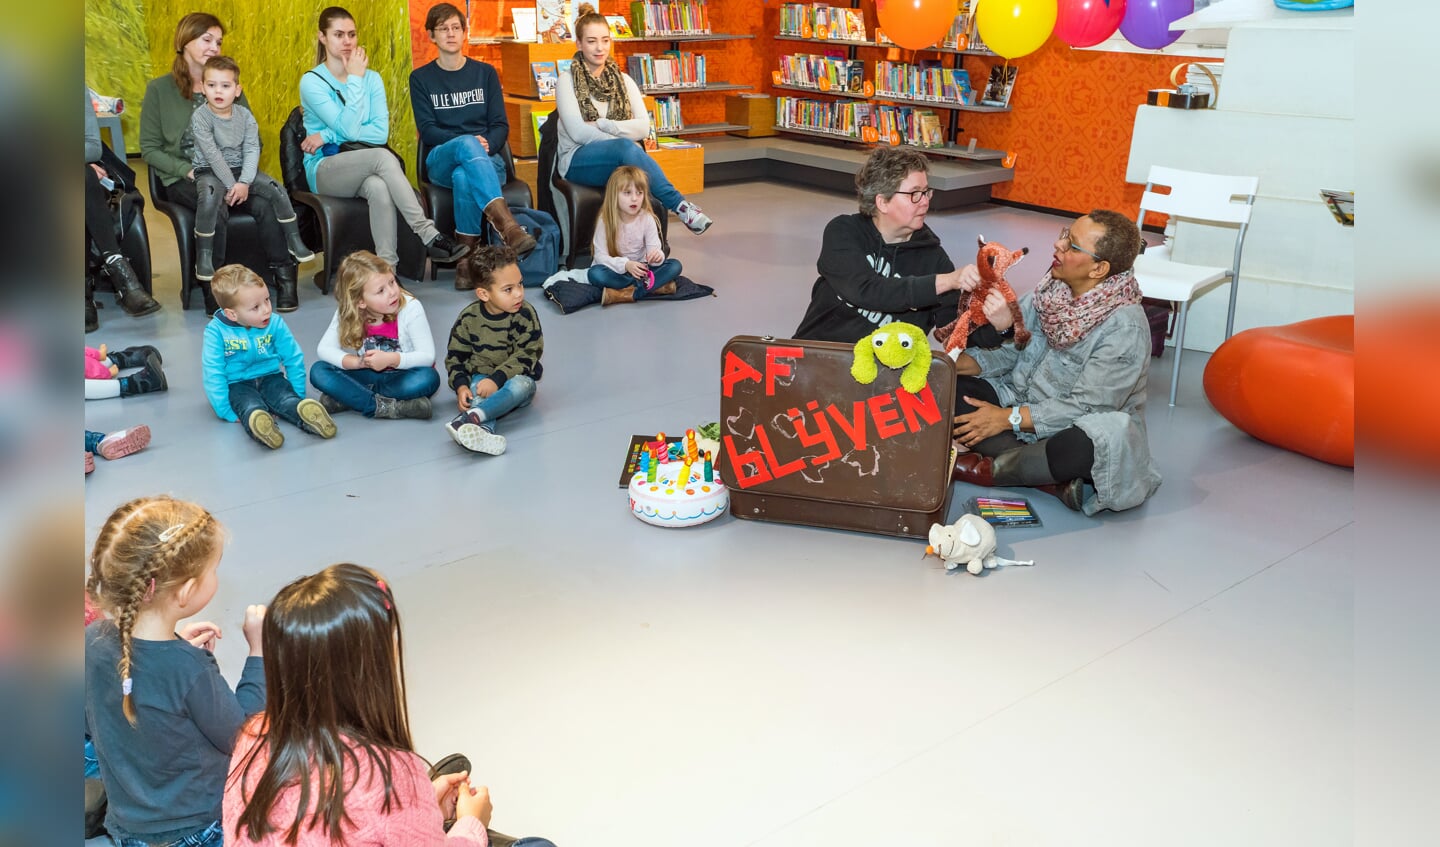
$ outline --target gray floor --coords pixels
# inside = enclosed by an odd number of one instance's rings
[[[533,407],[505,421],[510,452],[498,458],[467,454],[443,435],[441,422],[369,421],[347,413],[331,443],[289,430],[285,447],[270,453],[214,418],[198,386],[202,312],[179,310],[171,226],[151,211],[150,233],[163,312],[131,320],[110,304],[89,343],[160,345],[172,387],[168,394],[87,403],[89,429],[149,423],[155,443],[143,453],[99,466],[86,483],[89,538],[113,506],[135,495],[164,491],[208,505],[232,533],[210,617],[227,629],[217,655],[234,675],[244,652],[239,626],[244,604],[264,601],[292,577],[344,559],[375,566],[389,576],[405,616],[412,725],[422,754],[466,751],[494,795],[496,829],[548,836],[563,846],[948,844],[1023,845],[1316,845],[1348,843],[1351,826],[1352,474],[1248,439],[1209,410],[1199,383],[1206,356],[1186,355],[1178,408],[1166,408],[1170,353],[1151,368],[1150,440],[1166,483],[1144,508],[1089,520],[1037,493],[1044,527],[1003,532],[1001,553],[1037,561],[1036,568],[950,575],[914,541],[724,519],[691,531],[661,531],[630,518],[614,479],[630,433],[680,430],[718,415],[718,349],[733,334],[789,334],[807,303],[823,222],[855,207],[849,198],[776,184],[717,185],[697,198],[717,223],[704,237],[676,234],[673,250],[694,279],[717,287],[716,299],[591,309],[566,317],[537,297],[546,332],[545,376]],[[1023,292],[1040,278],[1059,218],[987,206],[933,215],[930,223],[961,261],[978,233],[1041,253],[1009,274]],[[310,355],[334,308],[307,281],[289,324]],[[419,288],[439,344],[466,298],[444,276]]]

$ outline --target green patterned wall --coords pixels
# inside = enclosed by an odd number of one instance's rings
[[[297,102],[300,76],[313,66],[318,14],[326,3],[273,0],[262,4],[249,0],[86,0],[86,73],[91,85],[104,93],[119,91],[126,99],[132,123],[125,124],[127,145],[138,154],[138,116],[146,82],[168,71],[172,60],[174,26],[187,13],[199,10],[217,15],[226,27],[223,50],[241,66],[241,83],[260,127],[263,148],[261,168],[279,180],[278,132]],[[415,130],[407,79],[412,68],[408,6],[395,0],[355,0],[343,4],[355,16],[360,43],[369,53],[371,69],[381,74],[390,106],[390,143],[407,163],[407,174],[414,180]]]
[[[85,43],[85,79],[88,86],[105,96],[121,96],[126,102],[126,110],[121,116],[124,138],[129,150],[138,154],[139,109],[147,82],[153,75],[150,68],[148,37],[145,24],[142,0],[87,0],[84,11]],[[109,143],[109,136],[102,133],[102,139]]]

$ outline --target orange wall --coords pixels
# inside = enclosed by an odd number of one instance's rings
[[[1010,113],[961,113],[959,139],[978,138],[979,146],[1018,152],[1014,182],[996,185],[994,193],[998,199],[1076,212],[1102,206],[1133,215],[1138,209],[1141,187],[1125,184],[1124,177],[1136,107],[1144,102],[1147,89],[1169,86],[1169,70],[1184,59],[1176,56],[1072,50],[1053,37],[1039,51],[1014,61],[1019,69]],[[712,30],[729,33],[761,33],[756,39],[681,45],[706,54],[710,79],[753,85],[755,91],[773,93],[769,76],[782,53],[811,51],[820,45],[777,41],[767,36],[778,31],[779,1],[713,0],[710,4]],[[472,3],[476,11],[470,27],[473,36],[509,34],[511,8],[534,5],[524,0]],[[724,93],[683,95],[683,110],[687,124],[724,120]],[[417,66],[433,59],[436,51],[422,27],[425,14],[435,0],[410,0],[414,62]],[[964,57],[975,87],[983,87],[994,58]],[[468,56],[499,65],[499,50],[492,45],[471,45]],[[870,62],[882,57],[910,59],[911,51],[863,49],[859,56]],[[637,51],[662,52],[668,44],[647,42],[617,47],[617,57]],[[599,0],[598,7],[602,14],[627,14],[627,0]],[[873,2],[863,6],[872,33],[876,23]]]

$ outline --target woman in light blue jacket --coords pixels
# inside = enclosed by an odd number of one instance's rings
[[[320,13],[316,50],[317,66],[302,76],[300,94],[307,136],[301,144],[307,181],[314,192],[331,196],[364,198],[368,204],[371,231],[376,253],[392,265],[398,265],[396,210],[419,237],[434,260],[449,262],[462,258],[470,251],[438,231],[433,221],[426,218],[397,158],[387,147],[389,128],[388,104],[380,75],[368,69],[368,54],[358,45],[355,21],[347,10],[332,5]]]

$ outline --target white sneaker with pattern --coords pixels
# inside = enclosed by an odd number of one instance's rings
[[[678,215],[687,228],[696,234],[702,234],[713,224],[712,220],[698,206],[687,200],[682,202],[676,210]]]

